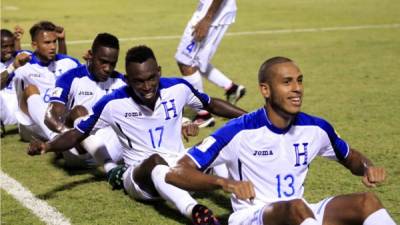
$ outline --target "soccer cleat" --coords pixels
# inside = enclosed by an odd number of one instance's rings
[[[197,114],[193,121],[193,123],[197,125],[199,128],[212,127],[215,125],[215,120],[210,113],[208,113],[203,115],[201,114]]]
[[[244,96],[246,92],[246,90],[244,86],[240,85],[233,84],[232,87],[227,90],[225,94],[226,96],[227,101],[231,103],[232,104],[236,104],[238,100]]]
[[[219,221],[217,220],[212,211],[205,206],[200,204],[196,204],[192,210],[192,215],[193,225],[220,225]]]
[[[123,175],[127,168],[125,165],[120,165],[112,169],[107,173],[106,177],[108,182],[112,187],[113,190],[117,189],[118,190],[123,188]]]

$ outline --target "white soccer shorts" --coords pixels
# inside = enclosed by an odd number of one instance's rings
[[[263,205],[265,206],[260,205],[239,210],[235,212],[230,215],[228,224],[231,225],[263,225],[263,214],[264,210],[269,204]],[[319,225],[323,225],[323,217],[325,209],[327,204],[332,198],[333,197],[329,197],[324,199],[317,203],[311,204],[307,203],[304,199],[302,200],[306,203],[313,213]]]

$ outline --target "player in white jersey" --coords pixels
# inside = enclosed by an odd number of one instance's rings
[[[245,88],[241,85],[236,84],[210,63],[224,34],[228,28],[235,20],[237,7],[236,6],[236,0],[200,0],[198,6],[191,19],[188,23],[186,27],[175,56],[180,70],[185,79],[201,92],[203,92],[202,76],[203,76],[220,87],[225,89],[227,100],[234,105],[245,93]],[[201,127],[213,126],[216,123],[214,119],[206,110],[198,111],[194,121]]]
[[[87,65],[82,65],[76,68],[70,70],[58,78],[45,116],[45,124],[52,130],[59,133],[73,127],[73,121],[78,117],[87,116],[81,113],[84,111],[90,111],[94,105],[100,98],[118,88],[126,85],[125,78],[122,74],[114,70],[118,60],[119,50],[119,41],[115,36],[107,33],[101,33],[96,36],[93,42],[91,49],[88,53],[87,61]],[[96,132],[95,137],[91,137],[90,142],[88,138],[82,143],[93,157],[102,165],[104,164],[107,173],[115,164],[111,162],[110,166],[108,161],[117,162],[122,159],[120,142],[111,127],[107,127]],[[79,108],[84,106],[84,110]],[[86,151],[81,151],[81,153],[86,153]]]
[[[385,180],[385,172],[383,168],[375,167],[369,159],[351,147],[337,135],[333,127],[323,119],[300,112],[303,95],[303,76],[300,70],[292,60],[282,57],[275,57],[266,61],[261,67],[259,73],[259,82],[261,94],[266,100],[265,106],[253,112],[232,120],[203,141],[200,145],[191,148],[188,152],[166,176],[166,181],[179,187],[193,191],[222,189],[233,194],[231,198],[232,206],[234,211],[229,220],[230,225],[242,224],[251,225],[310,225],[325,224],[358,225],[395,224],[376,196],[372,193],[362,193],[342,195],[327,198],[315,204],[309,204],[303,199],[304,183],[311,161],[317,156],[322,156],[339,162],[347,168],[354,174],[363,177],[362,181],[369,188]],[[224,162],[228,168],[231,180],[203,174],[201,171]]]
[[[17,57],[18,53],[20,53],[16,50],[20,50],[20,38],[22,38],[23,31],[18,25],[15,29],[14,33],[6,29],[1,29],[0,33],[1,43],[1,60],[0,64],[1,80],[0,103],[0,107],[1,135],[3,136],[5,133],[4,125],[12,125],[17,124],[17,120],[15,116],[15,112],[17,111],[18,107],[17,99],[15,89],[12,81],[14,74],[14,70],[22,65],[28,61],[30,57],[29,53],[25,53],[21,54]]]
[[[186,105],[196,108],[204,108],[218,115],[230,118],[242,115],[244,111],[222,100],[211,98],[207,95],[199,92],[183,79],[177,78],[161,78],[161,70],[151,49],[145,46],[138,46],[129,50],[126,57],[127,86],[123,87],[104,97],[93,107],[91,115],[83,120],[72,129],[58,136],[53,140],[47,143],[35,142],[31,143],[28,153],[32,155],[53,151],[60,151],[68,148],[87,136],[92,131],[107,125],[113,127],[124,147],[123,156],[127,169],[115,168],[110,173],[114,187],[123,187],[132,198],[143,200],[153,200],[162,198],[174,204],[182,214],[192,218],[195,224],[217,224],[217,220],[213,216],[211,211],[196,202],[187,192],[166,183],[164,177],[169,168],[185,151],[181,138],[181,124],[183,110]]]
[[[15,85],[18,97],[19,109],[17,113],[17,117],[20,127],[20,134],[23,140],[29,140],[34,136],[41,139],[47,140],[56,134],[49,130],[44,123],[44,115],[57,77],[69,70],[76,67],[81,64],[77,60],[65,55],[60,54],[56,54],[57,46],[57,34],[56,27],[53,23],[46,21],[41,21],[31,27],[30,32],[32,43],[34,51],[29,62],[15,70]]]

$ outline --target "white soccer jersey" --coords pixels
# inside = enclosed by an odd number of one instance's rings
[[[216,16],[215,16],[211,25],[214,26],[225,24],[230,24],[234,22],[235,21],[236,11],[237,11],[236,0],[224,0],[221,4]],[[214,0],[200,0],[197,8],[190,21],[191,26],[193,26],[197,24],[206,14],[209,8],[213,1]]]
[[[83,133],[89,133],[94,127],[99,128],[110,125],[113,128],[125,149],[123,154],[124,162],[129,165],[133,165],[147,158],[153,154],[157,153],[166,159],[176,157],[183,153],[184,147],[181,138],[181,121],[183,108],[187,105],[193,108],[202,108],[210,103],[210,98],[207,94],[200,93],[184,80],[179,78],[161,78],[159,85],[159,97],[155,105],[154,111],[145,106],[140,104],[140,100],[134,93],[129,86],[124,86],[108,95],[104,96],[93,108],[91,115],[77,124],[76,128]]]
[[[50,99],[51,91],[55,86],[56,80],[60,75],[80,65],[79,61],[69,56],[60,54],[56,54],[55,59],[50,62],[46,64],[42,63],[38,58],[34,52],[30,61],[23,66],[15,70],[15,87],[17,92],[18,100],[21,101],[24,88],[30,84],[35,85],[39,90],[44,102],[48,103]]]
[[[93,74],[89,72],[87,65],[83,65],[65,73],[60,77],[56,80],[56,86],[52,92],[52,95],[49,102],[58,102],[66,105],[68,109],[72,109],[76,105],[81,105],[85,107],[89,110],[93,107],[96,102],[105,95],[113,91],[114,90],[126,85],[124,76],[118,72],[114,71],[108,79],[107,81],[102,82],[98,82]]]
[[[186,155],[192,158],[201,171],[218,164],[226,163],[231,177],[235,180],[249,180],[254,184],[256,195],[253,203],[246,201],[239,200],[232,196],[232,206],[235,211],[255,205],[262,205],[273,202],[298,198],[302,198],[304,190],[303,184],[307,174],[310,162],[318,155],[337,160],[341,160],[347,157],[349,150],[349,145],[337,135],[331,125],[325,120],[302,113],[298,114],[293,124],[286,129],[279,129],[270,122],[265,109],[261,108],[231,121],[204,140],[201,144],[190,149]]]

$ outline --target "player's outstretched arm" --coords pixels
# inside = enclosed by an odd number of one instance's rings
[[[374,166],[372,162],[365,156],[356,150],[351,148],[348,157],[344,160],[341,163],[347,168],[355,175],[359,176],[363,176],[362,181],[366,187],[374,187],[378,184],[383,182],[385,180],[386,174],[384,168]]]
[[[247,113],[246,111],[234,105],[233,105],[226,101],[216,98],[211,98],[210,104],[205,108],[205,109],[213,114],[223,117],[228,118],[235,118]]]
[[[72,148],[73,147],[79,143],[88,136],[80,132],[76,129],[75,128],[56,136],[55,138],[47,142],[42,142],[38,140],[34,140],[30,143],[28,147],[27,152],[31,156],[44,154],[48,152],[62,152]]]
[[[23,36],[24,32],[24,29],[18,25],[16,27],[15,25],[14,32],[14,41],[15,39],[14,43],[14,47],[16,51],[20,51],[21,49],[21,40]]]
[[[183,189],[190,191],[210,191],[218,189],[222,189],[227,192],[235,194],[237,198],[244,200],[248,199],[252,199],[255,197],[255,193],[254,188],[252,183],[248,181],[237,181],[223,178],[216,176],[205,174],[200,171],[198,171],[194,162],[187,156],[185,156],[179,160],[175,167],[172,167],[166,176],[166,182],[176,186]]]

